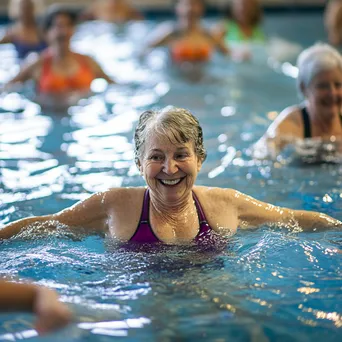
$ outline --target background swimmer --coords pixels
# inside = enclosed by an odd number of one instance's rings
[[[35,4],[33,0],[15,0],[17,1],[12,1],[11,6],[16,8],[11,9],[16,13],[16,21],[13,25],[9,27],[5,35],[0,40],[0,44],[12,43],[15,47],[19,59],[22,59],[32,52],[40,52],[47,47],[44,37],[37,24],[35,16],[34,7]]]
[[[223,41],[213,36],[210,31],[203,27],[201,20],[205,9],[203,0],[175,0],[176,23],[166,23],[157,28],[154,37],[150,39],[148,46],[149,49],[161,46],[168,46],[172,60],[177,63],[188,62],[206,62],[211,59],[213,51],[217,50],[224,54],[229,54],[229,50],[226,46]]]
[[[47,288],[27,283],[17,283],[0,280],[0,311],[27,311],[36,314],[37,318],[35,325],[35,328],[39,334],[45,334],[49,332],[63,327],[71,321],[71,313],[67,307],[59,301],[56,292]]]
[[[137,10],[133,7],[125,0],[95,0],[85,12],[83,15],[83,19],[94,20],[100,20],[108,22],[113,23],[121,24],[133,20],[139,20],[143,19],[143,15]]]
[[[105,233],[120,241],[130,241],[138,243],[159,242],[170,244],[209,243],[213,235],[231,236],[239,229],[253,228],[266,224],[276,224],[281,227],[295,224],[304,229],[311,230],[340,227],[342,223],[324,214],[308,211],[287,209],[259,201],[236,190],[195,185],[196,178],[206,157],[206,152],[203,145],[203,133],[198,121],[188,110],[169,106],[159,111],[147,111],[142,114],[135,131],[135,162],[148,187],[113,188],[94,194],[89,198],[55,214],[37,217],[30,217],[9,224],[0,230],[0,239],[7,239],[28,229],[47,228],[55,226],[81,227],[91,232]]]
[[[217,35],[225,40],[226,44],[230,44],[233,42],[265,42],[265,36],[261,26],[262,22],[262,9],[258,0],[233,0],[229,9],[227,17],[216,29]]]
[[[280,114],[270,126],[265,134],[258,142],[255,146],[256,156],[266,147],[267,153],[275,158],[278,154],[287,144],[296,142],[296,141],[310,138],[319,139],[323,141],[340,141],[342,137],[342,119],[341,115],[342,103],[342,58],[339,52],[332,47],[326,44],[317,44],[305,50],[299,55],[297,63],[298,71],[297,83],[300,94],[306,99],[302,104],[289,107],[282,112]]]
[[[328,34],[328,39],[331,44],[337,46],[342,44],[342,0],[331,0],[327,3],[324,15],[324,21],[326,30]]]
[[[81,98],[89,93],[92,81],[97,78],[103,78],[109,83],[115,83],[102,69],[94,59],[85,55],[73,52],[70,48],[70,43],[76,24],[76,15],[69,8],[52,6],[45,18],[44,27],[49,47],[37,59],[32,61],[23,67],[21,71],[6,85],[7,90],[11,88],[15,83],[22,83],[31,79],[36,82],[36,90],[39,95],[44,95],[52,96],[52,105],[60,105],[71,96],[71,98]],[[40,98],[44,105],[43,96]]]

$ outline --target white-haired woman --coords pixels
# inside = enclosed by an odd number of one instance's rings
[[[342,119],[341,115],[342,103],[342,56],[337,50],[327,44],[319,43],[305,50],[299,55],[297,63],[298,71],[297,83],[299,92],[305,101],[300,104],[285,108],[270,126],[265,134],[256,145],[258,150],[263,144],[267,144],[272,155],[277,155],[287,144],[309,138],[313,138],[322,141],[335,141],[342,138]]]
[[[150,243],[161,242],[169,244],[192,243],[190,242],[203,243],[214,235],[223,235],[230,236],[236,232],[238,228],[244,229],[270,223],[282,226],[296,223],[304,229],[314,229],[340,227],[341,222],[321,213],[282,208],[264,203],[232,189],[195,186],[195,180],[206,157],[206,152],[203,145],[203,133],[198,121],[189,111],[179,108],[167,107],[159,111],[147,111],[142,114],[135,132],[135,161],[148,187],[114,188],[98,193],[58,213],[39,217],[32,217],[13,222],[0,230],[0,239],[5,239],[17,234],[29,227],[38,227],[64,226],[87,229],[106,233],[119,240],[140,243]]]

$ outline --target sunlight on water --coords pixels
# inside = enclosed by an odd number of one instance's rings
[[[112,187],[144,185],[133,160],[133,130],[142,111],[171,104],[191,109],[202,123],[208,157],[198,178],[198,184],[235,188],[259,199],[293,208],[317,210],[342,218],[342,170],[338,163],[321,164],[322,159],[330,155],[330,159],[338,156],[338,143],[328,142],[316,145],[313,141],[290,148],[276,161],[251,159],[249,147],[259,139],[269,124],[283,108],[298,102],[294,79],[297,71],[293,64],[293,57],[300,49],[298,45],[274,39],[265,51],[260,47],[253,47],[259,54],[249,63],[236,64],[220,56],[215,56],[212,65],[197,67],[187,65],[180,71],[171,64],[165,49],[155,50],[142,65],[137,56],[142,43],[155,22],[132,24],[119,28],[112,25],[93,23],[81,25],[72,44],[79,51],[93,55],[110,75],[125,84],[109,86],[102,80],[94,82],[91,96],[70,107],[67,113],[54,113],[43,110],[33,102],[32,89],[0,95],[0,224],[27,216],[48,214],[60,210],[93,193]],[[206,339],[220,341],[232,338],[236,341],[257,341],[282,340],[305,341],[310,339],[338,341],[341,333],[341,234],[335,231],[303,233],[296,224],[285,227],[265,227],[257,231],[247,230],[222,240],[219,244],[200,246],[129,246],[98,236],[85,236],[80,228],[75,232],[51,220],[47,226],[30,227],[18,237],[0,244],[1,276],[14,280],[31,279],[41,285],[56,289],[75,314],[75,321],[63,331],[48,336],[45,340],[110,341],[115,336],[127,340],[165,341]],[[31,315],[5,314],[0,323],[0,341],[37,340]],[[4,82],[19,69],[12,48],[6,45],[0,48],[0,82]],[[269,59],[266,51],[275,53]],[[315,162],[309,166],[305,158]]]

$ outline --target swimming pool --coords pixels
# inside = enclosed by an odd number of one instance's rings
[[[189,69],[182,75],[169,66],[162,51],[156,51],[142,68],[136,59],[129,59],[153,23],[132,25],[120,31],[109,25],[100,26],[91,23],[79,29],[74,44],[79,50],[93,52],[108,71],[124,81],[135,81],[132,85],[114,87],[103,95],[99,94],[72,107],[67,115],[41,113],[39,107],[21,95],[12,93],[1,97],[0,156],[0,224],[30,215],[41,215],[60,210],[95,191],[100,191],[112,186],[134,186],[143,184],[133,163],[132,130],[141,111],[155,106],[176,105],[191,109],[203,125],[208,157],[198,178],[198,184],[235,188],[265,201],[298,209],[319,210],[342,219],[342,167],[332,164],[306,166],[297,162],[288,150],[277,163],[252,161],[245,150],[261,136],[274,113],[298,101],[293,78],[282,73],[280,65],[271,68],[260,54],[253,62],[235,65],[216,55],[213,63],[195,74]],[[196,341],[200,339],[211,341],[303,341],[316,340],[340,341],[342,328],[341,307],[341,255],[334,250],[341,247],[341,233],[336,231],[301,233],[294,227],[283,229],[265,227],[256,231],[245,231],[234,236],[223,250],[197,250],[191,247],[166,247],[149,251],[132,251],[120,248],[112,241],[95,236],[83,237],[58,229],[43,237],[29,237],[29,233],[0,245],[0,276],[30,279],[56,289],[76,313],[76,322],[64,330],[46,337],[47,341],[108,341],[114,338],[127,341]],[[289,18],[273,16],[266,21],[266,29],[283,38],[299,38],[298,42],[305,46],[324,36],[319,15],[303,13],[294,18],[296,24],[285,34],[284,24]],[[0,323],[0,341],[36,340],[29,315],[3,314]],[[8,69],[15,71],[13,53],[9,47],[3,47],[7,57],[1,60],[0,77],[8,77]],[[127,35],[134,43],[126,42]]]

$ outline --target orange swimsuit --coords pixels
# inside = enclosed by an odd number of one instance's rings
[[[38,91],[41,93],[63,93],[69,91],[86,91],[90,89],[91,82],[97,77],[89,65],[85,56],[74,54],[77,60],[79,65],[78,71],[69,76],[59,74],[54,71],[52,65],[52,57],[48,51],[43,56],[42,72],[38,84]]]
[[[172,60],[179,63],[184,62],[206,62],[211,59],[212,50],[211,46],[208,44],[193,45],[189,45],[187,41],[179,41],[172,44],[170,49]]]

